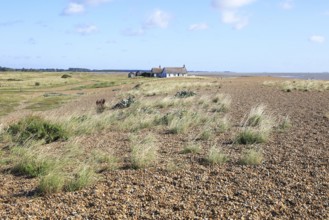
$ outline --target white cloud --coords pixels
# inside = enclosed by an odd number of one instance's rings
[[[157,9],[148,17],[144,23],[143,27],[146,28],[167,28],[171,19],[171,15],[168,13],[161,10]]]
[[[320,35],[313,35],[309,37],[309,41],[314,43],[318,43],[320,44],[324,43],[326,39],[325,38],[324,36]]]
[[[122,33],[123,35],[128,36],[139,36],[144,34],[145,32],[145,30],[141,28],[136,29],[128,28],[122,31]]]
[[[242,15],[239,11],[239,9],[243,7],[251,4],[255,2],[257,0],[212,0],[212,6],[220,11],[221,15],[221,21],[225,24],[231,25],[233,28],[239,30],[245,27],[249,24],[249,17],[246,15]]]
[[[73,3],[69,3],[69,5],[64,9],[62,14],[66,15],[79,14],[84,12],[85,10],[85,6],[83,4],[75,3],[71,2]]]
[[[86,0],[86,2],[85,0],[86,4],[93,5],[98,5],[112,1],[113,0]]]
[[[294,4],[293,0],[284,0],[284,1],[280,3],[280,7],[285,10],[289,10],[293,8],[294,6]]]
[[[198,23],[194,24],[191,24],[188,29],[188,30],[193,31],[205,30],[209,28],[207,23]]]
[[[98,31],[98,28],[94,25],[86,24],[82,24],[84,25],[78,25],[76,28],[76,32],[81,34],[84,35],[93,33]]]
[[[234,28],[238,30],[239,30],[245,27],[249,24],[249,19],[247,16],[243,16],[239,15],[236,11],[223,11],[222,14],[222,21],[223,23],[231,25]]]
[[[224,9],[236,9],[250,4],[256,1],[257,0],[213,0],[212,3],[212,4],[215,8]]]

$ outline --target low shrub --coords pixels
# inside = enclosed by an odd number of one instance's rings
[[[155,144],[155,140],[153,136],[147,136],[147,137],[143,139],[140,141],[133,141],[131,149],[131,154],[130,158],[132,167],[135,169],[144,168],[149,166],[154,163],[157,159],[158,148]]]
[[[112,107],[112,109],[121,109],[130,107],[135,101],[133,96],[129,96],[128,98],[124,99],[123,99]]]
[[[195,143],[191,143],[187,145],[187,147],[186,145],[182,151],[183,154],[189,154],[187,153],[197,154],[201,152],[202,148],[200,144]]]
[[[263,154],[260,149],[258,150],[254,149],[251,149],[244,151],[239,161],[240,164],[245,165],[258,165],[262,163],[263,161]]]
[[[17,175],[25,175],[31,177],[35,177],[45,175],[50,171],[54,164],[54,162],[48,158],[46,158],[41,155],[35,155],[34,152],[29,149],[17,149],[16,154],[17,154],[17,158],[15,159],[13,167],[11,169],[12,172]]]
[[[73,76],[68,74],[64,74],[60,77],[63,78],[71,78]]]
[[[47,143],[49,143],[61,140],[68,140],[68,133],[58,124],[54,124],[43,119],[43,118],[36,116],[28,116],[17,123],[10,125],[7,131],[13,138],[15,142],[22,144],[30,140],[43,140]]]
[[[232,100],[230,96],[229,95],[221,94],[217,94],[212,100],[213,103],[215,103],[215,106],[212,107],[212,111],[215,112],[227,112],[229,109],[231,105]]]
[[[285,117],[284,117],[279,121],[278,128],[280,131],[284,131],[288,129],[292,126],[290,118],[287,116]]]
[[[185,98],[190,97],[196,95],[196,93],[192,91],[183,90],[178,92],[175,94],[175,97],[180,98]]]
[[[228,159],[227,155],[226,155],[220,151],[220,149],[214,146],[212,147],[211,147],[206,158],[206,160],[209,164],[214,165],[221,165],[227,162],[228,160]]]
[[[266,141],[268,137],[268,136],[267,132],[262,132],[262,131],[250,128],[243,128],[237,135],[235,139],[235,142],[239,144],[245,144],[243,145],[251,144],[267,142]]]
[[[61,173],[57,172],[53,172],[41,177],[39,184],[37,188],[40,193],[43,194],[48,194],[61,192],[63,190],[65,183],[65,178]]]
[[[90,167],[86,166],[85,166],[80,169],[80,170],[76,175],[75,173],[75,177],[64,186],[65,190],[70,192],[72,191],[76,191],[81,189],[92,184],[94,182],[95,178],[95,173]]]

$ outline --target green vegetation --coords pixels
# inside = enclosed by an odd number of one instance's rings
[[[65,180],[66,178],[59,172],[52,172],[42,177],[41,176],[40,182],[38,187],[38,191],[43,194],[46,194],[57,193],[63,190],[65,184]]]
[[[112,81],[108,82],[100,82],[90,85],[81,86],[72,88],[72,90],[75,90],[90,89],[103,88],[112,87],[116,85],[116,82]]]
[[[245,165],[260,165],[263,161],[263,154],[260,149],[256,150],[257,149],[250,149],[245,151],[244,151],[239,161],[240,164]]]
[[[183,154],[189,154],[189,153],[193,154],[197,154],[201,152],[202,148],[200,144],[196,143],[189,143],[187,146],[186,145],[182,151]]]
[[[263,132],[260,130],[258,130],[250,128],[243,128],[238,134],[235,141],[239,144],[243,144],[245,145],[250,144],[261,143],[266,142],[268,137],[268,133],[267,132]]]
[[[155,163],[157,159],[158,151],[158,149],[156,145],[156,141],[154,137],[150,135],[146,137],[139,141],[136,138],[133,142],[131,148],[131,154],[130,158],[131,162],[131,166],[135,169],[138,169],[147,167]]]
[[[207,157],[205,158],[208,163],[212,165],[221,165],[227,162],[228,160],[228,156],[221,152],[221,151],[218,147],[214,146],[212,146],[209,151]]]
[[[320,80],[291,80],[283,82],[279,82],[267,81],[262,84],[269,86],[275,86],[280,87],[282,91],[288,92],[297,91],[302,91],[306,92],[311,91],[322,91],[329,90],[329,83],[328,81]]]
[[[248,116],[239,132],[238,133],[235,138],[235,142],[241,144],[249,144],[262,143],[267,141],[270,134],[270,133],[275,125],[275,121],[274,117],[267,113],[266,112],[266,108],[265,106],[261,104],[251,109]]]
[[[58,124],[54,124],[47,121],[40,117],[36,116],[29,116],[24,118],[15,124],[10,125],[7,132],[11,135],[14,141],[20,144],[24,144],[26,141],[35,140],[43,140],[47,143],[49,143],[61,140],[67,140],[68,136],[67,132]]]
[[[14,165],[11,170],[14,174],[21,175],[25,175],[31,177],[35,177],[47,174],[54,164],[54,161],[40,154],[32,148],[30,147],[23,148],[19,147],[12,149],[13,153],[15,156]]]
[[[95,174],[93,170],[89,167],[87,166],[83,166],[74,177],[74,178],[69,181],[64,187],[66,191],[74,191],[79,190],[92,184],[95,180]]]
[[[196,95],[196,93],[192,91],[189,91],[183,90],[178,92],[177,92],[175,96],[175,97],[180,98],[185,98],[190,97]]]

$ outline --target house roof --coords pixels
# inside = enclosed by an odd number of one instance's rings
[[[177,74],[177,73],[181,74],[185,74],[187,73],[187,69],[186,69],[185,65],[182,67],[165,67],[163,68],[159,67],[155,67],[151,69],[151,73],[154,74],[160,74],[164,72],[166,73],[173,74]]]
[[[162,73],[163,69],[161,68],[153,68],[152,67],[151,72],[156,74],[159,73],[157,74]]]
[[[185,67],[165,67],[163,70],[164,72],[169,73],[185,73],[183,74],[187,73],[187,71]]]

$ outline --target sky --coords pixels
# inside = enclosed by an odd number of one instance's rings
[[[70,68],[76,67],[94,69],[150,69],[158,66],[177,67],[185,65],[188,70],[199,71],[273,72],[329,72],[329,0],[159,0],[28,0],[2,0],[1,4],[0,23],[0,66],[16,68]]]

